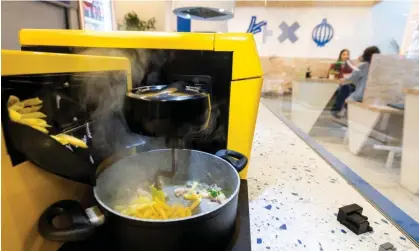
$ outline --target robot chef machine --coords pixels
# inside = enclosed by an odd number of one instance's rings
[[[220,149],[230,149],[229,156],[222,157],[230,163],[240,162],[240,152],[249,157],[251,148],[262,80],[262,73],[252,34],[210,34],[119,32],[105,33],[97,32],[53,30],[21,30],[20,39],[23,50],[75,54],[111,56],[122,56],[130,59],[132,81],[124,81],[113,75],[109,75],[108,81],[93,79],[84,82],[84,91],[87,96],[90,126],[93,136],[90,158],[96,163],[106,162],[109,156],[126,148],[141,152],[167,147],[172,149],[166,157],[171,159],[171,168],[154,176],[157,187],[161,182],[160,177],[172,177],[176,170],[176,163],[183,159],[174,149],[193,149],[213,154],[217,153]],[[247,167],[239,173],[242,179],[246,179]],[[136,138],[133,133],[143,135]]]
[[[168,133],[175,132],[183,135],[181,144],[186,148],[199,150],[214,153],[220,149],[229,149],[242,153],[249,158],[251,149],[262,83],[262,70],[253,35],[246,33],[204,33],[124,32],[101,32],[58,30],[40,30],[22,29],[19,35],[22,50],[31,51],[110,56],[122,56],[130,59],[132,70],[132,83],[127,86],[128,92],[135,94],[137,90],[150,90],[180,82],[192,90],[199,90],[200,94],[193,94],[196,96],[201,95],[201,101],[205,100],[204,96],[208,94],[210,98],[210,112],[206,127],[199,135],[194,134],[195,128],[168,129],[168,123],[160,124],[156,130],[164,130]],[[184,119],[185,115],[191,112],[200,112],[194,106],[186,105],[184,115],[172,114],[173,121]],[[147,130],[147,126],[156,126],[156,123],[150,124],[143,123],[145,127],[139,128],[129,127],[135,132],[148,135],[158,136]],[[247,166],[240,174],[240,178],[247,178]],[[107,95],[112,99],[114,93],[106,94],[101,91],[102,97]],[[93,93],[97,94],[99,90],[93,89]],[[130,126],[130,115],[127,121]],[[170,106],[165,104],[162,108]]]

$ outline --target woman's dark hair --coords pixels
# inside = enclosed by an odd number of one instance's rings
[[[371,46],[371,47],[366,48],[363,53],[362,58],[363,61],[366,62],[370,63],[372,59],[373,54],[379,54],[380,52],[379,48],[375,46]]]
[[[348,52],[349,55],[350,53],[351,52],[347,49],[342,49],[344,50],[341,50],[339,54],[338,61],[342,61],[342,55],[344,52]]]

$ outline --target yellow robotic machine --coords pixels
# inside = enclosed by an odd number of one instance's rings
[[[128,91],[134,87],[173,83],[177,81],[186,81],[191,85],[205,90],[210,93],[212,106],[210,128],[204,136],[188,140],[185,147],[213,153],[220,149],[229,149],[244,153],[249,159],[251,149],[262,84],[262,71],[260,61],[252,34],[244,33],[176,33],[154,32],[105,32],[62,30],[24,30],[19,33],[22,50],[31,51],[93,55],[122,56],[130,59],[132,69],[132,84],[127,87]],[[247,178],[247,168],[240,173],[241,178]]]

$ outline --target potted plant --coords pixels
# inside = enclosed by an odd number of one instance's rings
[[[143,31],[156,30],[155,25],[156,21],[154,17],[146,21],[140,19],[137,14],[133,11],[129,12],[124,15],[124,20],[123,24],[118,24],[118,30],[139,31]]]

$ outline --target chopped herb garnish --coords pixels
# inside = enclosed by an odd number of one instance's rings
[[[207,191],[209,192],[210,196],[214,198],[218,197],[221,193],[222,192],[215,189],[211,188],[210,187]]]

